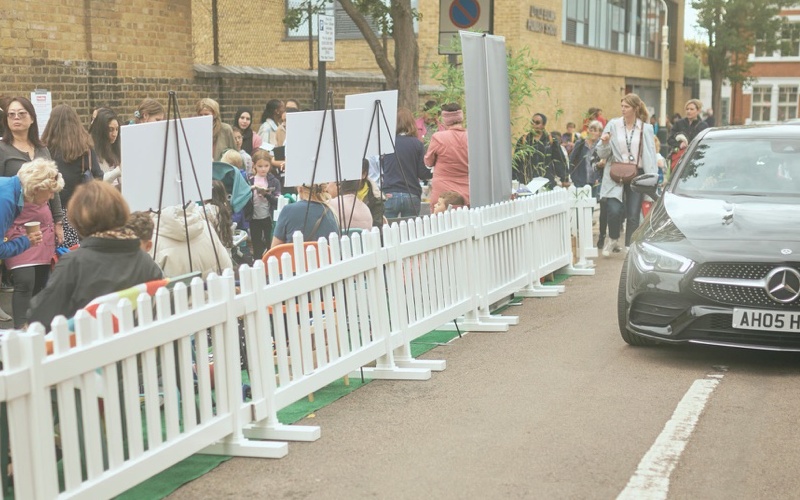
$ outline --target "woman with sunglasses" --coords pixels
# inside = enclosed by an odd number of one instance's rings
[[[16,175],[22,165],[37,158],[52,159],[49,151],[39,138],[39,129],[36,115],[33,105],[27,98],[18,96],[10,99],[3,113],[1,113],[4,127],[2,139],[0,141],[0,177],[10,177]],[[63,244],[64,239],[62,206],[59,196],[54,196],[49,203],[55,225],[56,245]]]
[[[531,123],[532,127],[529,133],[519,139],[515,148],[513,178],[521,184],[527,184],[537,177],[546,177],[549,181],[548,185],[551,189],[557,185],[555,179],[557,175],[562,181],[567,181],[567,161],[559,143],[554,141],[550,134],[546,131],[547,117],[541,113],[535,113],[532,118]]]

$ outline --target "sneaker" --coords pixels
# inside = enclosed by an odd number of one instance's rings
[[[0,322],[7,322],[12,320],[13,318],[1,308],[0,309]]]
[[[604,247],[605,241],[605,236],[600,236],[597,241],[597,243],[596,248],[601,249]]]
[[[615,239],[608,239],[603,247],[602,251],[602,255],[606,257],[610,256],[610,255],[613,250],[617,245],[617,240]]]

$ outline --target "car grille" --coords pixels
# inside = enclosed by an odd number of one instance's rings
[[[765,289],[761,287],[751,287],[722,284],[697,282],[696,278],[721,278],[755,280],[763,279],[776,267],[787,265],[796,269],[800,269],[797,264],[762,264],[740,263],[708,263],[700,265],[691,284],[692,291],[702,297],[723,305],[751,307],[761,307],[773,309],[795,310],[800,309],[800,299],[785,304],[772,300],[767,294]]]
[[[688,339],[718,343],[732,343],[756,346],[770,346],[788,349],[800,349],[800,333],[769,331],[760,331],[732,328],[732,314],[709,314],[697,319],[686,332]]]

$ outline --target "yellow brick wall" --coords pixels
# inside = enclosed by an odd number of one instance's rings
[[[25,59],[39,59],[71,61],[115,62],[120,76],[139,78],[166,77],[192,77],[191,28],[183,21],[191,16],[191,0],[142,0],[123,2],[69,0],[57,1],[40,0],[35,2],[17,2],[0,17],[0,34],[2,38],[3,56]]]
[[[535,111],[545,112],[551,119],[553,128],[563,129],[567,121],[580,122],[589,106],[604,108],[607,117],[618,115],[619,101],[624,92],[626,77],[659,82],[661,73],[660,61],[566,44],[561,41],[563,17],[562,0],[537,0],[533,3],[516,0],[494,0],[494,33],[504,37],[510,50],[528,47],[532,56],[540,62],[542,68],[536,81],[549,89],[549,94],[539,94],[524,107],[514,111],[526,117]],[[242,21],[239,4],[233,0],[218,0],[220,33],[220,64],[308,69],[308,41],[288,41],[282,21],[285,14],[285,0],[266,0],[260,3],[261,19],[270,19],[256,23]],[[433,63],[446,61],[446,56],[438,55],[439,10],[440,0],[419,0],[419,10],[423,16],[419,19],[420,84],[435,85],[430,69]],[[327,65],[329,70],[344,70],[380,73],[371,51],[364,40],[336,40],[336,61]],[[193,26],[196,61],[206,63],[212,62],[211,35],[211,0],[193,0]],[[556,36],[529,31],[526,27],[532,6],[553,11],[556,17],[551,24],[556,28]],[[671,95],[678,95],[678,108],[682,108],[683,46],[671,47],[681,64],[670,64]],[[676,19],[683,19],[683,5],[680,1]],[[389,42],[389,57],[393,60],[393,45]],[[680,25],[677,39],[682,40],[683,29]],[[316,67],[316,41],[314,47],[314,67]],[[670,8],[677,6],[670,2]]]
[[[282,21],[285,15],[285,0],[264,0],[257,3],[258,7],[235,0],[218,0],[219,38],[219,64],[226,65],[300,69],[309,69],[309,47],[307,39],[289,39],[286,35],[286,29]],[[381,73],[365,40],[336,40],[336,61],[326,64],[328,70],[342,70]],[[211,0],[192,0],[192,28],[195,41],[194,50],[196,63],[213,64],[213,39],[211,17]],[[313,44],[313,68],[318,68],[316,37]],[[393,45],[390,38],[388,49],[390,57],[393,61]]]

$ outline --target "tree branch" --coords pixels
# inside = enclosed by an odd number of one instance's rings
[[[382,47],[381,41],[372,29],[365,17],[350,0],[339,0],[340,5],[350,17],[358,28],[374,55],[377,63],[385,77],[390,88],[397,88],[397,74],[396,70],[384,53]]]

